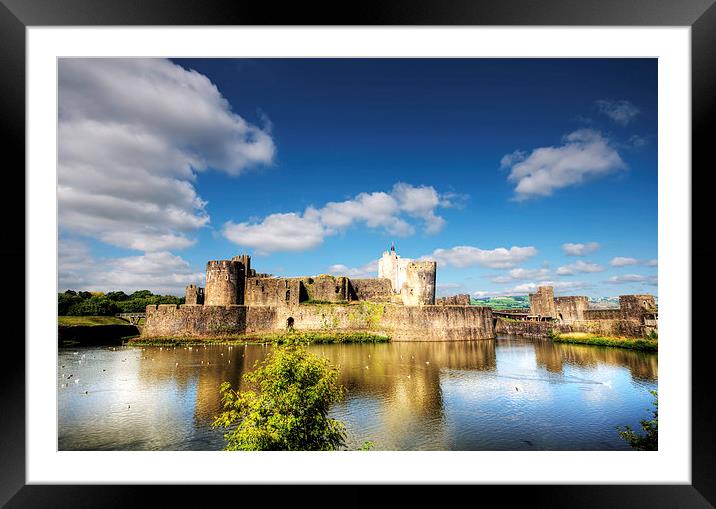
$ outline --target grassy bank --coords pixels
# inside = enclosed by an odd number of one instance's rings
[[[573,333],[557,333],[549,335],[554,342],[573,344],[583,344],[615,347],[646,351],[658,351],[658,339],[654,338],[635,338],[604,336],[597,336],[587,333],[582,333],[577,332]]]
[[[108,325],[127,325],[128,322],[117,317],[111,316],[58,316],[58,326],[85,326]]]
[[[384,343],[389,341],[389,337],[384,335],[361,331],[326,331],[322,330],[312,331],[281,331],[222,336],[213,338],[177,337],[167,337],[135,338],[129,341],[128,345],[145,346],[173,346],[219,344],[264,343],[279,344],[302,343],[320,343],[324,344],[347,343]]]

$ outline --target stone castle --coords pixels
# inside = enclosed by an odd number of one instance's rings
[[[654,296],[644,294],[619,296],[619,309],[590,309],[588,296],[573,296],[555,297],[553,286],[539,286],[535,293],[529,294],[530,310],[519,310],[511,312],[492,311],[496,319],[496,333],[513,334],[542,337],[548,336],[550,329],[554,332],[584,332],[597,335],[613,336],[642,337],[658,330],[658,311]]]
[[[437,263],[433,261],[416,261],[400,257],[392,246],[378,262],[378,278],[351,278],[344,276],[322,275],[284,278],[256,272],[251,266],[251,256],[241,255],[228,260],[212,260],[207,263],[205,289],[190,283],[186,288],[185,305],[151,305],[147,307],[143,336],[214,336],[292,329],[305,330],[325,329],[340,330],[368,330],[384,334],[395,340],[485,339],[494,337],[491,309],[472,306],[468,295],[436,299],[436,279]]]
[[[554,297],[553,287],[543,286],[530,296],[530,309],[521,312],[493,310],[489,307],[471,306],[469,295],[458,295],[436,299],[436,281],[437,263],[433,261],[416,261],[400,257],[393,246],[378,260],[378,278],[351,278],[344,276],[322,275],[284,278],[256,272],[251,266],[251,257],[244,254],[228,260],[212,260],[207,263],[205,288],[190,283],[186,288],[185,305],[148,305],[142,335],[146,337],[209,337],[291,330],[369,331],[385,335],[395,341],[434,341],[492,339],[497,333],[547,337],[550,331],[574,332],[641,337],[657,329],[657,309],[652,295],[621,295],[619,309],[589,309],[587,296]]]
[[[415,261],[397,256],[394,246],[379,260],[378,278],[355,278],[327,275],[281,278],[258,272],[251,268],[251,258],[247,255],[236,256],[230,260],[212,260],[207,263],[205,289],[192,284],[187,286],[185,304],[190,305],[223,306],[242,305],[266,306],[295,305],[305,302],[342,303],[361,301],[388,303],[410,306],[432,305],[436,304],[435,287],[437,265],[435,261]]]

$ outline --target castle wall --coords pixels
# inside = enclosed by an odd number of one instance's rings
[[[149,305],[146,310],[147,317],[142,336],[147,337],[171,336],[176,337],[212,337],[253,332],[285,330],[290,322],[296,330],[366,330],[386,334],[394,341],[458,341],[494,338],[494,333],[491,309],[483,307],[443,306],[408,307],[396,305],[364,302],[350,305],[331,304],[280,306],[203,306]]]
[[[556,332],[571,332],[571,328],[567,325],[563,325],[542,321],[522,321],[506,320],[499,317],[495,319],[495,333],[502,335],[509,335],[531,337],[549,337],[549,331],[552,330]]]
[[[406,267],[406,277],[401,289],[402,303],[407,306],[435,305],[436,268],[437,263],[433,261],[426,261],[420,262],[410,261]]]
[[[529,294],[530,308],[530,314],[534,316],[542,316],[553,317],[557,316],[554,301],[554,289],[550,286],[541,286],[537,288],[537,293]]]
[[[354,301],[390,302],[392,297],[392,283],[387,279],[380,278],[362,279],[353,279],[351,278],[349,282],[349,300]]]
[[[555,314],[556,312],[555,318],[559,319],[563,322],[568,323],[584,319],[584,313],[588,308],[588,298],[585,296],[571,296],[567,297],[554,297]]]
[[[275,306],[298,305],[301,292],[301,282],[297,279],[273,278],[249,278],[246,283],[244,304],[248,306]]]
[[[185,292],[185,304],[190,305],[203,305],[204,301],[204,288],[198,287],[193,284],[191,284],[186,287]]]
[[[386,330],[393,341],[463,341],[470,340],[491,339],[495,337],[493,323],[492,312],[490,308],[473,306],[440,306],[428,305],[423,307],[386,306],[386,312],[381,324]]]
[[[652,313],[657,311],[657,307],[653,296],[646,294],[638,295],[621,295],[619,298],[620,308],[625,315],[632,317],[640,317],[645,313]]]
[[[505,320],[501,318],[495,318],[495,334],[515,335],[531,337],[549,337],[549,330],[558,333],[583,332],[597,336],[616,336],[636,338],[644,337],[653,328],[643,325],[639,320],[627,319],[608,319],[576,321],[562,324],[554,322],[522,321]]]
[[[624,315],[621,309],[588,309],[583,312],[583,316],[585,320],[614,320],[623,319]]]
[[[302,286],[301,291],[301,302],[306,300],[341,303],[349,301],[349,282],[348,278],[343,276],[320,275],[315,277],[292,278],[290,279],[300,281]]]
[[[465,306],[469,306],[471,301],[469,294],[460,294],[458,295],[436,298],[435,303],[437,305],[450,305]]]

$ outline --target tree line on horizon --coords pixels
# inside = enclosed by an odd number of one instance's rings
[[[102,292],[93,292],[68,290],[62,293],[58,293],[58,316],[112,316],[118,313],[144,312],[148,304],[181,304],[185,303],[185,298],[168,295],[153,294],[150,290],[140,290],[127,295],[124,291]]]

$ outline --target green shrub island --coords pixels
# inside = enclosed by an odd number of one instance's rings
[[[345,445],[346,430],[343,423],[327,416],[331,404],[341,401],[345,395],[345,387],[338,385],[338,369],[330,364],[328,360],[310,353],[303,347],[293,344],[274,347],[262,363],[257,363],[255,370],[244,375],[243,380],[254,389],[238,392],[232,388],[230,382],[224,382],[220,387],[223,410],[214,420],[212,427],[221,427],[229,430],[223,435],[226,441],[225,450],[308,450],[335,450]]]
[[[128,295],[120,290],[106,293],[68,290],[58,294],[58,316],[111,316],[117,313],[145,312],[147,304],[184,304],[185,298],[168,295],[156,295],[148,290],[140,290]]]

